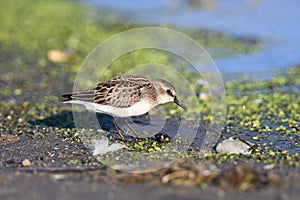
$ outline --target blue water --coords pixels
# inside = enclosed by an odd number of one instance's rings
[[[208,51],[214,59],[219,69],[222,74],[241,73],[257,73],[274,71],[278,69],[283,69],[292,65],[300,63],[300,27],[299,23],[300,17],[300,1],[294,0],[289,1],[283,0],[226,0],[222,1],[214,0],[202,0],[202,2],[210,2],[211,5],[207,6],[200,5],[194,8],[188,4],[188,0],[170,0],[150,1],[130,0],[124,1],[112,0],[108,1],[94,0],[89,0],[88,2],[124,16],[123,20],[131,22],[147,24],[158,24],[173,27],[184,27],[196,29],[203,28],[237,36],[248,36],[256,38],[262,42],[262,49],[257,52],[249,54],[240,55],[233,53],[226,57],[221,59],[216,50]]]

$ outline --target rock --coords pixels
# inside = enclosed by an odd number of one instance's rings
[[[123,148],[126,148],[126,146],[122,144],[118,143],[114,143],[110,145],[109,144],[109,139],[107,138],[103,138],[105,139],[97,140],[92,140],[92,143],[94,147],[93,154],[93,155],[104,154],[109,152],[116,151]]]
[[[22,162],[22,166],[26,167],[31,166],[31,162],[27,159],[24,159]]]
[[[204,100],[208,100],[210,97],[208,93],[204,92],[200,92],[199,97],[200,99]]]
[[[65,51],[57,50],[51,50],[47,52],[47,59],[50,61],[57,63],[65,62],[69,60],[71,58],[72,54],[72,49],[68,48],[70,49],[63,50]]]
[[[252,149],[251,147],[255,146],[251,143],[246,141],[242,141],[236,140],[232,138],[230,138],[223,141],[218,144],[217,144],[216,148],[216,152],[222,154],[244,154],[248,155],[252,153]]]

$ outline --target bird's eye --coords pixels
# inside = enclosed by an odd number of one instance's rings
[[[167,89],[166,92],[168,95],[173,96],[173,95],[171,91],[172,90]]]

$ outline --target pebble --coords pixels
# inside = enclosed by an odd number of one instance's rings
[[[249,149],[251,146],[241,141],[233,139],[234,138],[230,138],[223,141],[218,144],[217,143],[216,149],[217,153],[224,154],[247,154],[247,155],[251,154],[251,150],[250,152]],[[251,144],[250,141],[249,144]]]
[[[109,139],[107,138],[103,138],[99,140],[93,139],[92,141],[93,147],[94,145],[93,155],[104,154],[110,152],[116,151],[123,148],[126,148],[126,146],[120,143],[114,143],[109,145]]]
[[[51,50],[47,52],[47,59],[50,61],[57,63],[65,62],[69,60],[72,54],[72,49],[67,49],[63,51],[59,50]]]
[[[24,159],[22,162],[22,166],[26,167],[31,166],[31,161],[30,163],[29,159]]]

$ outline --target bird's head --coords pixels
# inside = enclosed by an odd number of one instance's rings
[[[157,100],[159,104],[165,104],[163,103],[173,102],[175,103],[186,111],[188,110],[187,106],[185,104],[178,100],[174,86],[172,85],[168,82],[162,79],[158,79],[154,81],[153,82],[155,87],[158,93],[158,95]]]

